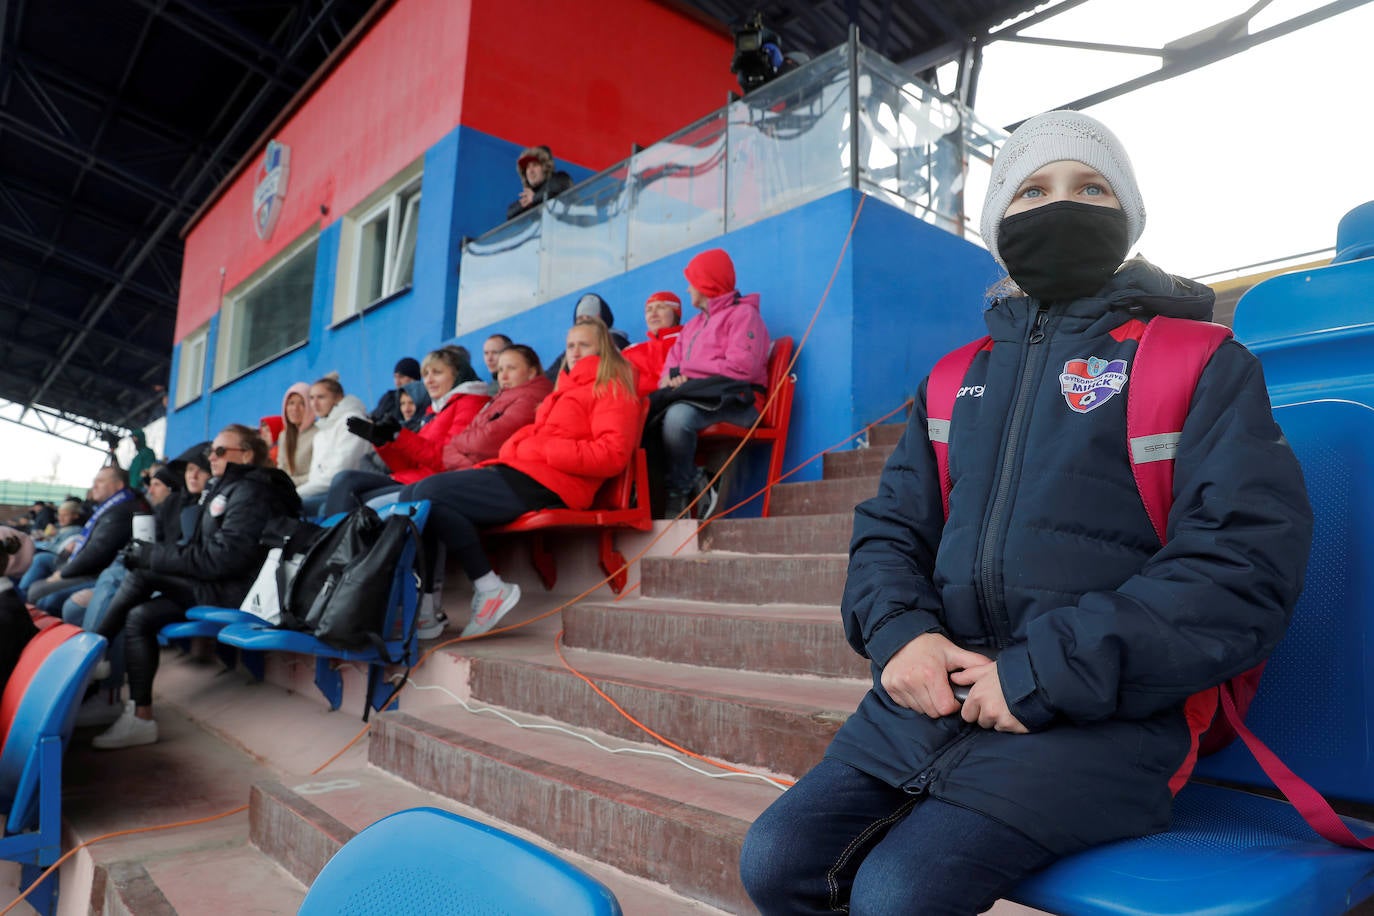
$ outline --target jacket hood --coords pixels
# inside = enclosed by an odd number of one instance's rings
[[[711,315],[715,315],[727,309],[734,307],[748,308],[758,312],[761,305],[761,298],[759,293],[741,294],[733,290],[712,298],[708,301],[706,311]]]
[[[144,430],[140,428],[135,428],[130,430],[129,436],[134,442],[136,446],[140,449],[146,446],[146,436]]]
[[[300,394],[305,403],[304,418],[297,431],[302,432],[314,424],[315,418],[309,402],[309,385],[303,381],[292,384],[283,395],[281,415],[285,423],[285,413],[286,403],[291,394]]]
[[[1215,294],[1212,289],[1195,281],[1170,274],[1140,257],[1126,261],[1108,283],[1100,295],[1106,301],[1109,308],[1142,311],[1156,315],[1206,321],[1211,320],[1215,303]]]
[[[732,260],[724,250],[716,248],[704,251],[693,257],[684,270],[684,275],[689,284],[699,292],[713,299],[734,291],[736,286],[736,274]]]
[[[184,476],[187,465],[192,463],[208,472],[210,471],[209,460],[207,456],[212,441],[208,440],[194,445],[184,451],[167,464],[178,476]]]
[[[422,414],[431,405],[431,399],[427,390],[422,381],[416,381],[405,384],[402,388],[410,397],[416,406],[417,414]]]
[[[262,416],[259,421],[259,427],[267,426],[272,434],[273,442],[280,438],[281,433],[284,429],[284,421],[281,415]]]

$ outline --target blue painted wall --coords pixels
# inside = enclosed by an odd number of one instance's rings
[[[987,252],[879,201],[845,190],[600,283],[594,288],[612,305],[617,325],[637,341],[646,336],[641,305],[652,291],[672,288],[687,298],[682,268],[703,247],[724,247],[736,262],[739,289],[761,294],[763,314],[773,336],[791,335],[799,343],[815,316],[815,324],[795,370],[799,378],[787,468],[838,442],[906,399],[939,355],[980,333],[982,293],[1000,274]],[[167,443],[173,454],[230,422],[255,423],[261,415],[279,412],[282,394],[290,384],[338,370],[346,389],[371,405],[390,384],[391,367],[401,355],[420,356],[444,342],[458,342],[479,355],[483,339],[497,330],[534,347],[547,364],[559,354],[580,290],[456,339],[449,336],[455,324],[459,242],[498,223],[518,186],[512,166],[518,147],[467,128],[458,128],[426,153],[414,287],[337,326],[330,327],[340,230],[337,221],[320,233],[309,343],[168,415]],[[763,453],[754,449],[736,493],[747,493],[762,483]],[[817,479],[822,467],[818,461],[792,479]],[[212,322],[209,359],[213,361],[218,321]],[[580,179],[589,172],[563,164]]]

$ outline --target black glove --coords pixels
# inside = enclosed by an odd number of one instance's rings
[[[134,540],[129,542],[121,554],[125,568],[131,570],[149,568],[153,544],[146,541]]]
[[[352,416],[347,418],[346,425],[349,432],[367,440],[375,446],[383,446],[392,442],[397,438],[400,430],[400,424],[393,419],[388,417],[374,423],[362,417]]]

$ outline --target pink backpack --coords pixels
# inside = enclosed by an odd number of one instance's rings
[[[1162,546],[1167,543],[1167,520],[1173,501],[1174,457],[1197,382],[1215,351],[1232,336],[1230,329],[1214,323],[1158,316],[1147,323],[1134,318],[1111,332],[1117,341],[1139,341],[1127,390],[1126,448],[1142,503]],[[1353,848],[1374,849],[1374,838],[1363,840],[1354,836],[1319,793],[1290,771],[1244,724],[1244,717],[1260,685],[1264,662],[1216,687],[1202,691],[1187,699],[1184,709],[1192,740],[1191,750],[1169,784],[1174,795],[1187,783],[1198,756],[1215,753],[1240,736],[1268,776],[1318,834],[1335,843]],[[975,355],[994,346],[990,337],[983,337],[943,356],[932,369],[927,387],[928,430],[940,477],[944,515],[948,518],[951,481],[948,460],[950,424],[957,395]]]

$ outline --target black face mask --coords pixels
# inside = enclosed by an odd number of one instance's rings
[[[1124,260],[1128,249],[1128,227],[1125,213],[1119,209],[1070,201],[1059,201],[1004,218],[998,230],[997,241],[1000,254],[1011,278],[1026,294],[1043,301],[1066,301],[1088,296],[1100,291]]]

